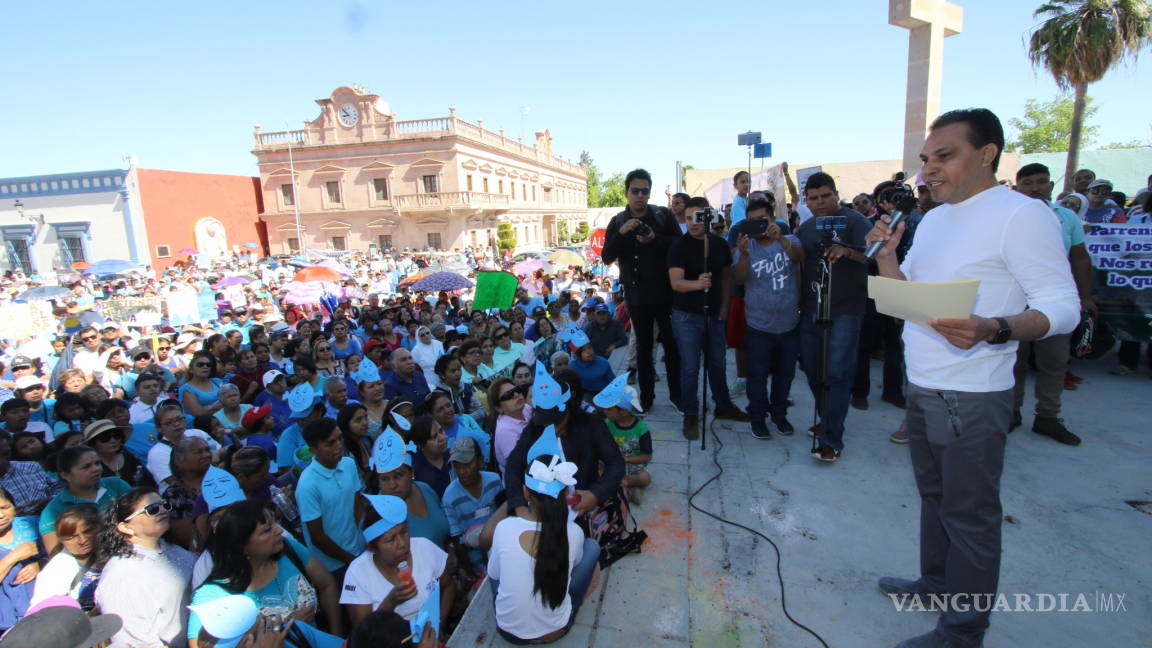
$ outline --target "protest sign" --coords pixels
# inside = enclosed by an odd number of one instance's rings
[[[506,272],[479,272],[477,275],[475,293],[472,306],[472,310],[483,310],[491,308],[507,309],[512,306],[518,281],[514,274]]]
[[[202,321],[199,305],[199,294],[191,290],[182,290],[167,293],[164,300],[169,320],[169,325],[175,327],[196,324]]]
[[[1152,341],[1152,225],[1122,224],[1091,224],[1085,236],[1085,245],[1093,260],[1095,296],[1102,318],[1111,326],[1120,341]]]
[[[57,319],[53,316],[50,302],[32,302],[28,303],[10,303],[0,310],[0,339],[15,340],[38,336],[47,331],[52,332],[56,331]]]
[[[162,311],[162,299],[158,296],[144,296],[142,297],[114,297],[106,299],[102,302],[100,311],[105,319],[119,323],[143,326],[157,326],[161,323]]]

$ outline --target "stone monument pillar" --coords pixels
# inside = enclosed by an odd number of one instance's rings
[[[921,168],[919,157],[930,123],[940,112],[940,101],[944,39],[961,32],[963,21],[963,8],[946,0],[889,0],[889,24],[909,29],[909,44],[904,143],[903,150],[903,170],[912,178]]]

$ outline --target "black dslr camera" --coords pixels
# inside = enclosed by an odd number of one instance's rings
[[[915,209],[918,204],[918,199],[915,193],[909,185],[905,184],[897,184],[882,190],[877,198],[880,203],[887,202],[892,203],[895,207],[895,211],[903,212],[907,214]]]
[[[695,210],[690,214],[687,220],[687,224],[692,225],[709,225],[720,218],[718,212],[710,207]]]

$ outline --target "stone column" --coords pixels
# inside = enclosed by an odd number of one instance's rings
[[[903,170],[911,177],[918,173],[921,166],[919,157],[929,125],[940,114],[940,95],[942,84],[942,71],[944,39],[961,32],[963,21],[963,8],[946,0],[890,0],[889,24],[909,29],[905,126],[903,152]]]

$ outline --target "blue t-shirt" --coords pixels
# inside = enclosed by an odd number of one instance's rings
[[[473,526],[486,524],[496,508],[496,498],[503,489],[503,482],[496,472],[480,471],[481,489],[479,498],[474,497],[460,483],[458,479],[451,482],[445,491],[442,500],[442,504],[448,523],[450,536],[458,537]],[[469,557],[474,566],[485,565],[483,553],[478,548],[469,548]]]
[[[1083,225],[1078,216],[1070,210],[1057,204],[1049,202],[1049,205],[1058,218],[1061,226],[1062,238],[1066,252],[1070,251],[1071,247],[1085,242]]]
[[[272,431],[274,436],[279,436],[287,428],[293,424],[291,416],[292,410],[285,399],[278,398],[266,391],[260,391],[253,400],[256,407],[262,407],[269,404],[271,408],[270,416],[275,420],[275,425]]]
[[[747,201],[743,196],[736,195],[733,200],[730,212],[730,225],[734,225],[742,221],[746,218],[746,211]]]
[[[569,363],[569,368],[580,376],[582,385],[586,393],[594,394],[604,389],[615,377],[608,360],[600,356],[595,356],[591,362],[585,362],[574,356]]]
[[[13,550],[23,543],[31,541],[37,541],[39,537],[38,524],[37,518],[33,516],[21,516],[13,519],[12,524],[13,538],[9,543],[0,542],[0,548],[9,551]]]
[[[780,241],[764,247],[755,241],[749,241],[749,268],[745,284],[745,311],[747,326],[761,332],[781,334],[793,330],[799,321],[798,285],[800,267],[788,257]],[[800,246],[796,236],[786,236],[792,245]],[[733,258],[738,262],[741,254],[737,249]]]
[[[310,554],[307,548],[293,538],[285,537],[283,553],[278,561],[277,575],[261,589],[244,591],[242,594],[255,602],[261,614],[268,616],[278,615],[282,619],[286,619],[297,610],[317,606],[318,598],[315,590],[308,579],[285,553],[292,551],[299,559],[300,564],[306,566],[310,558]],[[194,606],[234,594],[215,582],[207,582],[195,590],[191,603]],[[197,613],[193,610],[189,613],[187,638],[197,638],[203,625]]]
[[[299,450],[306,446],[302,436],[302,428],[294,422],[282,432],[277,443],[276,461],[278,468],[282,469],[297,466],[304,467],[308,463],[299,459],[298,454]]]
[[[407,519],[410,536],[426,538],[444,550],[449,536],[449,528],[447,518],[441,504],[441,500],[430,486],[415,480],[412,485],[420,489],[425,501],[426,517],[418,517],[409,512]]]
[[[346,565],[341,560],[328,556],[314,545],[307,527],[308,522],[321,519],[325,534],[342,549],[355,557],[364,551],[365,541],[354,515],[356,494],[362,491],[363,487],[355,461],[350,457],[343,457],[334,469],[327,468],[316,461],[311,462],[301,475],[296,490],[296,499],[304,529],[304,535],[310,549],[330,572]]]
[[[1112,206],[1106,206],[1098,209],[1088,208],[1085,212],[1084,223],[1110,223],[1118,212],[1124,211],[1118,207]]]
[[[200,406],[206,408],[211,406],[219,401],[219,392],[221,380],[213,378],[211,381],[213,386],[212,390],[208,392],[202,391],[186,383],[180,386],[178,393],[178,398],[183,405],[184,392],[191,392],[197,400]]]

